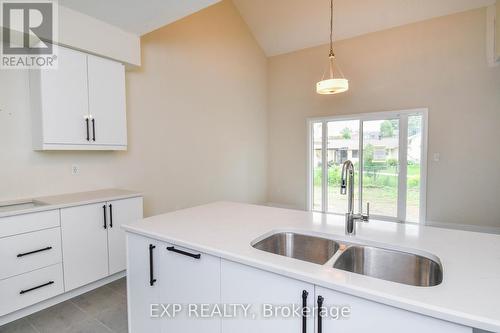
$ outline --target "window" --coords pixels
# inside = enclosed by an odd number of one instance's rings
[[[373,217],[397,221],[421,222],[425,221],[425,195],[427,140],[427,109],[367,114],[343,117],[334,117],[309,120],[309,144],[310,158],[308,164],[308,201],[310,210],[343,215],[347,209],[347,196],[340,194],[340,181],[342,166],[346,160],[351,160],[355,166],[355,201],[354,206],[358,212],[365,211],[366,203],[370,203],[370,212]]]

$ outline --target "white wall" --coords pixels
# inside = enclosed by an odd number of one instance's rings
[[[270,202],[302,209],[306,207],[306,117],[374,112],[429,107],[429,149],[427,205],[427,219],[431,221],[481,226],[500,227],[498,204],[500,193],[500,67],[490,68],[486,59],[486,9],[479,9],[342,41],[336,44],[336,54],[344,73],[350,80],[351,89],[347,93],[331,96],[320,96],[315,93],[315,84],[321,77],[327,64],[328,45],[270,58],[268,70],[269,155],[268,196]],[[441,162],[433,162],[433,153],[441,153]]]
[[[225,1],[146,36],[142,39],[144,64],[139,71],[127,73],[127,89],[129,150],[125,152],[33,152],[31,140],[27,71],[0,70],[0,201],[19,198],[113,187],[128,188],[145,192],[146,216],[219,200],[230,200],[257,203],[266,202],[266,144],[267,140],[266,113],[266,58],[231,3]],[[81,174],[74,176],[70,173],[72,164],[80,165]]]

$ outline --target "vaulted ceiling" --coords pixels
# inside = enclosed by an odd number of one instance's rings
[[[276,55],[323,44],[329,42],[329,30],[330,0],[233,0],[258,41],[268,56]],[[495,0],[334,0],[334,39],[344,39],[403,25],[493,4]]]
[[[272,56],[327,43],[329,38],[329,0],[232,0],[267,55]],[[485,6],[492,4],[496,0],[335,0],[334,36],[336,40],[348,38],[429,19]],[[97,18],[130,32],[141,35],[173,22],[220,1],[221,0],[59,0],[60,4]]]

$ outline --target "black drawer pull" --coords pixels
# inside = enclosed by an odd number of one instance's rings
[[[104,229],[107,229],[107,218],[106,209],[106,205],[104,205],[103,208],[104,226],[103,224]]]
[[[307,298],[309,293],[305,290],[303,290],[302,297],[302,333],[306,333],[307,331]]]
[[[110,228],[113,228],[113,215],[112,204],[110,204],[109,207],[110,224]]]
[[[87,135],[86,140],[89,141],[90,141],[90,134],[89,123],[89,119],[87,118],[85,119],[86,123],[86,133]]]
[[[55,283],[54,281],[50,281],[50,282],[34,287],[29,289],[23,290],[22,290],[18,293],[21,294],[21,295],[38,289],[51,285]]]
[[[42,249],[41,249],[24,253],[18,254],[17,257],[19,258],[33,254],[34,254],[50,250],[53,248],[50,246]]]
[[[167,247],[167,250],[173,252],[190,257],[196,259],[201,259],[201,254],[192,254],[178,249],[174,249],[176,248],[172,246],[173,247]]]
[[[318,314],[317,333],[322,333],[322,311],[324,299],[322,296],[318,296],[317,302],[318,310]]]
[[[151,244],[149,246],[149,257],[150,271],[149,269],[150,277],[150,286],[154,286],[154,285],[157,281],[158,280],[154,279],[153,262],[153,250],[157,247]]]
[[[95,143],[96,139],[96,135],[95,132],[96,134],[95,127],[95,119],[92,119],[92,125],[93,135],[93,139],[92,139]]]

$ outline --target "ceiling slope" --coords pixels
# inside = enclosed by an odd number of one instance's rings
[[[268,56],[273,56],[327,43],[329,39],[329,0],[233,0],[239,11]],[[495,0],[335,0],[335,40],[345,39],[433,18],[491,5]]]

